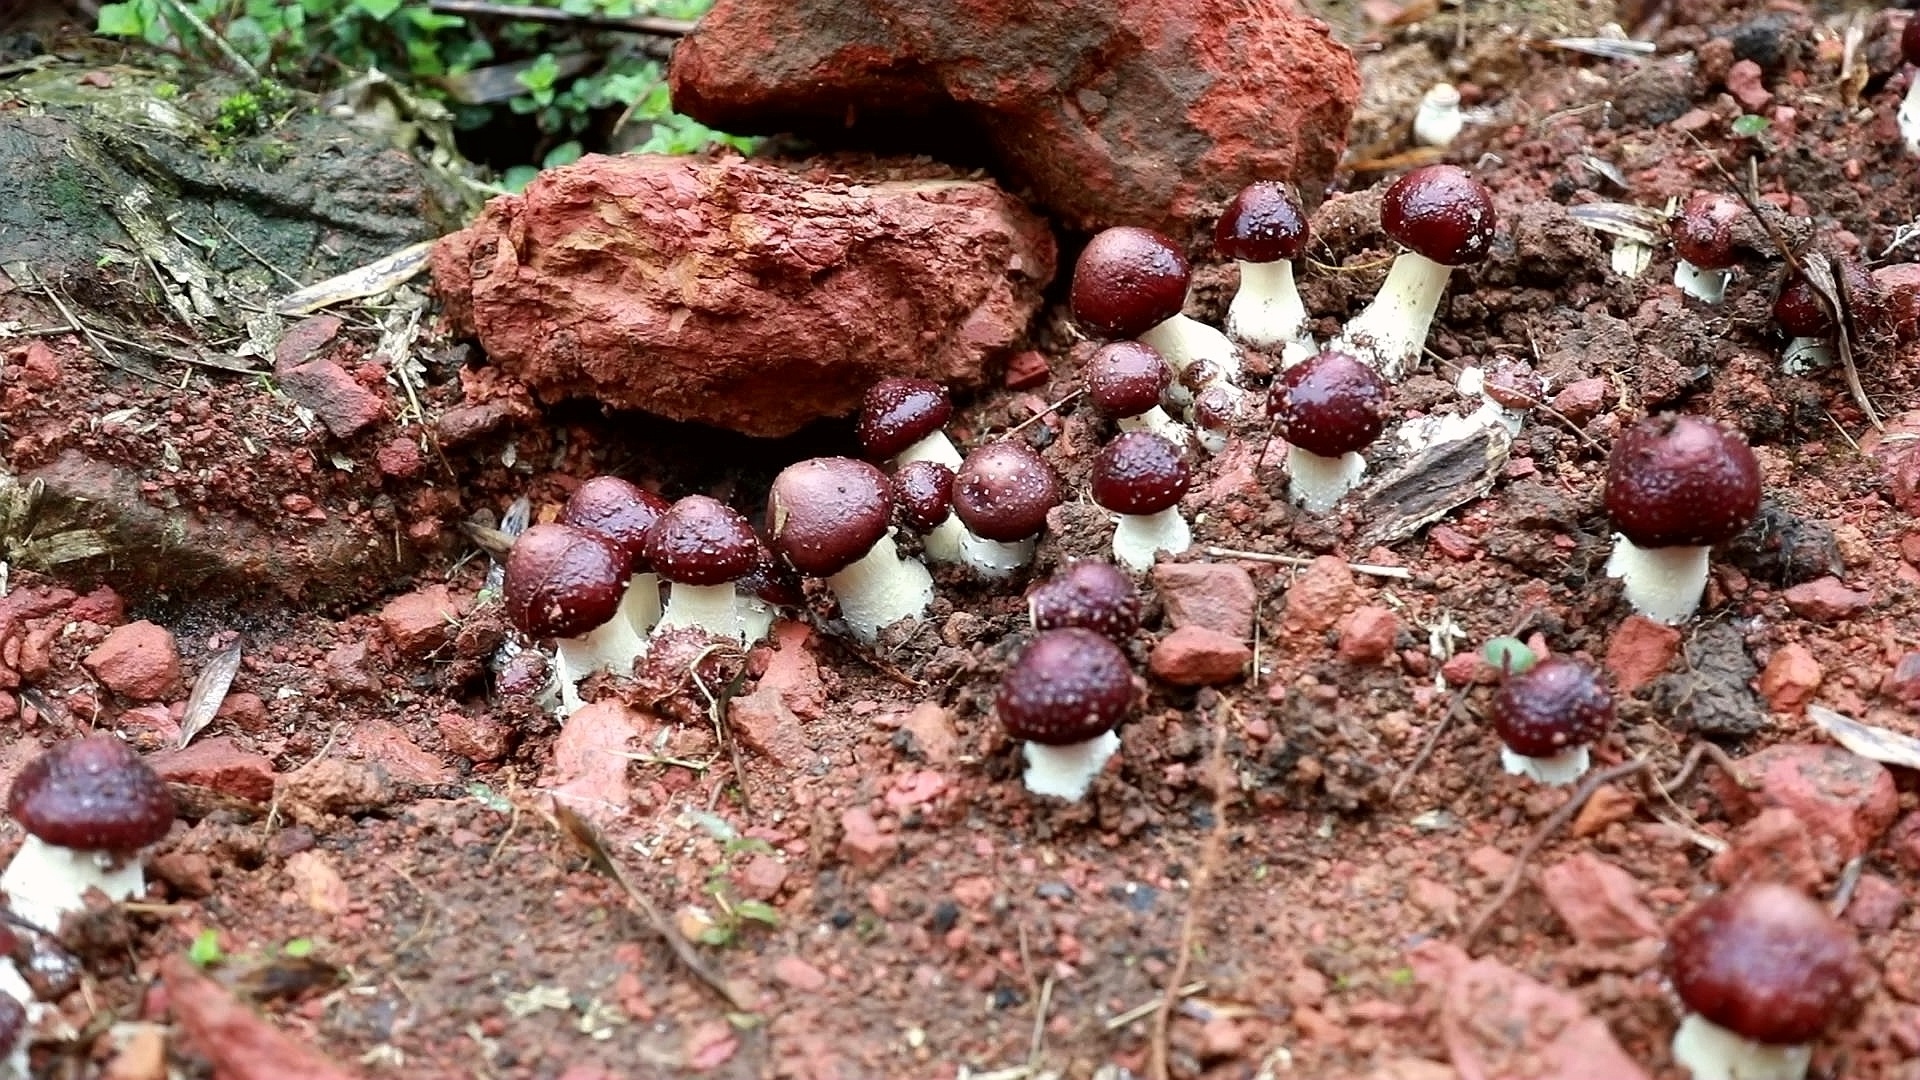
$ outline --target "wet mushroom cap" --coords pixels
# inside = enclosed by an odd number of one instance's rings
[[[876,383],[866,392],[857,425],[857,435],[867,456],[882,460],[893,458],[923,439],[943,429],[953,412],[952,400],[946,388],[937,382],[920,378],[890,377]]]
[[[1696,267],[1704,269],[1726,269],[1734,264],[1733,225],[1747,210],[1739,200],[1718,193],[1702,192],[1691,196],[1671,223],[1671,234],[1676,254]]]
[[[1004,674],[996,696],[996,712],[1011,737],[1045,745],[1067,745],[1089,741],[1113,729],[1124,718],[1134,699],[1132,668],[1126,656],[1114,642],[1092,630],[1076,627],[1044,631],[1036,636]]]
[[[1604,736],[1613,723],[1615,712],[1614,699],[1595,670],[1576,660],[1553,656],[1504,681],[1494,695],[1490,707],[1493,725],[1501,741],[1513,752],[1530,757],[1551,757],[1577,746],[1591,744]]]
[[[1039,453],[1021,441],[1003,440],[977,448],[967,456],[955,477],[952,490],[952,508],[971,532],[984,539],[1006,543],[1032,538],[1044,528],[1047,512],[1060,503],[1059,483],[1051,468]]]
[[[1901,51],[1904,61],[1911,65],[1920,65],[1920,15],[1914,15],[1909,17],[1902,31],[1900,41]]]
[[[1637,547],[1712,546],[1738,535],[1757,514],[1761,490],[1759,463],[1743,437],[1713,421],[1686,414],[1666,413],[1642,419],[1617,437],[1609,457],[1604,502],[1616,529]]]
[[[629,574],[627,560],[616,542],[595,531],[570,524],[545,523],[532,526],[517,537],[508,555],[503,578],[503,605],[509,621],[521,632],[536,638],[570,638],[584,635],[612,618],[624,593]]]
[[[1159,405],[1163,393],[1172,385],[1174,374],[1158,351],[1143,343],[1132,341],[1120,341],[1102,345],[1088,361],[1084,372],[1088,393],[1095,407],[1109,416],[1122,417],[1138,416]]]
[[[775,556],[765,544],[757,544],[756,557],[753,569],[735,583],[738,590],[775,607],[801,607],[805,602],[803,585],[795,571]]]
[[[167,785],[127,744],[104,734],[59,743],[20,769],[8,796],[8,812],[27,832],[50,845],[80,851],[130,853],[162,840],[175,820],[175,804]]]
[[[1077,260],[1070,292],[1070,305],[1075,319],[1094,336],[1112,339],[1133,339],[1182,312],[1190,281],[1190,266],[1184,254],[1164,235],[1139,227],[1119,226],[1095,234]]]
[[[1797,273],[1791,276],[1775,299],[1772,316],[1782,331],[1792,337],[1816,338],[1825,336],[1833,327],[1832,320],[1807,278]]]
[[[597,476],[580,485],[569,498],[559,518],[560,522],[597,532],[613,541],[627,560],[630,572],[639,573],[649,569],[644,553],[646,536],[653,525],[670,507],[669,501],[616,476]]]
[[[951,517],[954,472],[939,461],[912,461],[897,470],[892,479],[892,488],[897,512],[908,527],[919,533],[929,532]]]
[[[1274,181],[1258,181],[1241,189],[1216,224],[1214,232],[1214,249],[1223,257],[1245,262],[1264,263],[1295,260],[1305,253],[1309,237],[1309,226],[1304,210],[1291,185]]]
[[[804,460],[784,469],[771,484],[768,503],[769,537],[772,548],[800,573],[821,578],[834,574],[864,557],[887,532],[894,510],[888,477],[872,464],[852,458],[830,457]]]
[[[668,582],[697,586],[715,586],[737,581],[751,573],[758,558],[759,541],[747,519],[736,510],[708,496],[694,495],[677,500],[649,532],[646,548],[647,558]]]
[[[1685,1006],[1705,1019],[1750,1041],[1777,1046],[1800,1045],[1814,1040],[1835,1021],[1851,1012],[1864,976],[1861,955],[1853,934],[1828,914],[1824,907],[1791,886],[1768,883],[1739,886],[1710,898],[1680,917],[1669,930],[1666,957],[1669,978]]]
[[[1393,183],[1382,196],[1380,215],[1381,228],[1395,240],[1423,256],[1447,267],[1480,261],[1491,248],[1497,221],[1489,190],[1465,170],[1455,165],[1437,164],[1415,169]]]
[[[1042,631],[1071,627],[1092,630],[1118,642],[1130,637],[1139,626],[1141,602],[1138,591],[1130,577],[1112,563],[1101,560],[1083,559],[1071,563],[1031,590],[1028,596],[1029,614],[1035,629]]]
[[[1175,506],[1188,491],[1191,479],[1191,468],[1182,449],[1160,435],[1147,431],[1124,432],[1100,450],[1092,465],[1090,483],[1093,499],[1103,508],[1116,513],[1131,515],[1155,514]]]
[[[1267,407],[1283,439],[1309,453],[1333,459],[1370,445],[1383,432],[1387,418],[1388,385],[1376,370],[1349,354],[1328,351],[1319,353],[1288,369],[1272,384]]]

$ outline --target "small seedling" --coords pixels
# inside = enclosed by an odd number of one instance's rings
[[[214,929],[207,929],[198,934],[190,946],[188,954],[190,960],[195,966],[205,969],[221,963],[226,959],[220,944],[218,931]]]
[[[1505,676],[1518,675],[1530,669],[1538,660],[1532,649],[1515,637],[1502,635],[1489,640],[1482,648],[1482,656]]]

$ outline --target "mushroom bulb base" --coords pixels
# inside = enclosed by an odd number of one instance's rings
[[[1108,731],[1087,742],[1058,745],[1049,745],[1031,742],[1024,743],[1023,751],[1027,766],[1023,778],[1026,787],[1032,794],[1061,798],[1073,803],[1083,799],[1095,778],[1119,749],[1121,741],[1115,732]]]
[[[903,619],[919,617],[926,612],[935,595],[931,574],[921,562],[901,558],[891,536],[883,536],[865,556],[825,580],[837,598],[843,616],[857,638],[870,643],[878,637],[879,631]]]
[[[1671,1044],[1675,1062],[1690,1071],[1693,1080],[1804,1080],[1809,1068],[1812,1049],[1806,1045],[1775,1046],[1751,1041],[1696,1014],[1687,1014],[1676,1031]]]
[[[1915,74],[1903,99],[1896,113],[1898,127],[1906,148],[1910,154],[1920,155],[1920,74]]]
[[[1564,786],[1575,782],[1590,769],[1590,754],[1588,746],[1580,745],[1549,757],[1532,757],[1518,753],[1504,746],[1500,749],[1502,766],[1507,773],[1528,778],[1546,786]]]
[[[654,631],[656,636],[675,629],[692,628],[703,630],[717,638],[742,639],[744,635],[739,613],[739,604],[736,587],[732,582],[706,586],[675,582],[670,587],[666,607]]]
[[[145,894],[145,879],[138,855],[123,856],[102,852],[86,852],[55,846],[29,834],[0,878],[0,890],[6,893],[9,909],[16,916],[41,929],[56,933],[65,914],[85,910],[84,898],[89,889],[97,888],[111,900],[119,901]]]
[[[1192,546],[1191,528],[1176,506],[1153,514],[1124,514],[1119,516],[1113,539],[1113,552],[1117,561],[1130,570],[1143,573],[1151,570],[1160,551],[1174,556],[1185,552]]]
[[[1308,347],[1308,352],[1298,354],[1303,358],[1312,351],[1305,341],[1308,314],[1296,288],[1293,264],[1287,261],[1258,262],[1238,261],[1240,283],[1227,312],[1226,333],[1230,338],[1270,352],[1292,346]]]
[[[1673,282],[1681,291],[1709,305],[1719,304],[1723,299],[1732,275],[1731,269],[1707,269],[1699,267],[1682,257],[1676,264]]]
[[[1708,578],[1709,548],[1705,546],[1640,547],[1616,533],[1614,548],[1606,566],[1607,577],[1621,579],[1625,597],[1636,612],[1654,621],[1669,625],[1682,623],[1697,611]]]
[[[1288,450],[1289,500],[1311,513],[1323,513],[1332,508],[1345,494],[1356,486],[1367,470],[1364,456],[1356,452],[1349,452],[1337,457],[1325,457],[1291,445]]]
[[[1327,351],[1350,353],[1365,360],[1388,380],[1398,380],[1411,366],[1423,348],[1431,324],[1453,269],[1411,250],[1399,253],[1374,300],[1328,345]]]

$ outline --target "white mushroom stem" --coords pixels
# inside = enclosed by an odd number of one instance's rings
[[[1682,623],[1697,611],[1707,581],[1709,548],[1705,546],[1639,547],[1617,533],[1606,569],[1608,577],[1621,579],[1624,595],[1635,611],[1654,621],[1671,625]]]
[[[1688,1013],[1673,1036],[1672,1051],[1676,1063],[1689,1070],[1693,1080],[1804,1080],[1810,1066],[1811,1048],[1806,1045],[1768,1045],[1749,1040],[1696,1014]]]
[[[1489,423],[1498,423],[1505,427],[1511,436],[1517,436],[1524,425],[1526,410],[1508,408],[1492,398],[1486,391],[1484,369],[1477,366],[1466,366],[1456,381],[1456,390],[1464,396],[1478,396],[1482,401],[1473,416],[1479,421]],[[1536,401],[1544,399],[1545,387],[1542,382],[1530,394]]]
[[[891,534],[881,536],[865,556],[824,580],[838,601],[843,616],[856,637],[865,642],[873,642],[881,630],[900,620],[922,616],[933,601],[934,589],[930,573],[920,561],[901,558]]]
[[[1118,418],[1114,423],[1120,431],[1145,430],[1161,436],[1180,446],[1186,446],[1194,437],[1193,429],[1170,416],[1164,409],[1156,405],[1138,416]]]
[[[1120,514],[1113,537],[1113,551],[1117,561],[1130,570],[1141,573],[1151,570],[1160,551],[1176,556],[1192,547],[1191,530],[1179,507],[1175,505],[1155,514]]]
[[[1241,370],[1239,351],[1225,333],[1182,314],[1164,321],[1139,336],[1138,341],[1157,350],[1175,374],[1177,381],[1169,388],[1168,397],[1184,408],[1190,402],[1193,393],[1179,383],[1178,378],[1194,363],[1203,360],[1211,362],[1227,381],[1237,381]]]
[[[1731,269],[1702,269],[1683,258],[1676,263],[1673,281],[1684,293],[1710,305],[1720,304],[1732,275]]]
[[[650,643],[647,635],[634,627],[635,614],[628,611],[629,601],[644,607],[645,601],[630,584],[615,614],[604,623],[580,637],[556,639],[554,674],[558,681],[563,715],[572,714],[583,702],[577,692],[577,683],[598,672],[608,672],[623,678],[632,678],[635,662],[647,652]],[[658,606],[656,590],[654,604]]]
[[[1908,89],[1896,113],[1898,128],[1909,154],[1920,155],[1920,70],[1911,74]]]
[[[1329,345],[1329,351],[1347,352],[1367,362],[1390,381],[1397,380],[1411,367],[1424,345],[1428,331],[1451,274],[1451,268],[1410,250],[1397,255],[1386,279],[1374,299]]]
[[[1304,340],[1308,315],[1296,287],[1292,262],[1283,260],[1263,263],[1239,261],[1240,283],[1227,312],[1226,331],[1230,338],[1263,350],[1273,351]]]
[[[950,514],[947,518],[928,532],[922,535],[922,548],[926,559],[930,562],[944,564],[960,563],[965,561],[963,546],[967,532],[957,515]]]
[[[645,636],[650,633],[660,620],[662,613],[660,578],[656,573],[640,573],[632,577],[622,598],[618,614],[636,634]]]
[[[1023,778],[1026,788],[1034,794],[1061,798],[1075,803],[1084,798],[1093,781],[1121,746],[1116,732],[1108,731],[1089,741],[1062,745],[1050,745],[1026,742],[1022,749],[1027,765]]]
[[[1463,129],[1464,119],[1460,106],[1461,99],[1456,87],[1447,83],[1439,83],[1430,88],[1421,98],[1412,122],[1412,132],[1415,142],[1421,145],[1442,148],[1449,146]]]
[[[949,437],[942,431],[935,431],[910,446],[892,459],[891,465],[896,469],[914,461],[929,461],[944,465],[957,472],[964,459]]]
[[[751,645],[765,639],[769,634],[776,615],[774,607],[756,596],[741,594],[738,608],[743,644]]]
[[[1783,353],[1782,362],[1783,374],[1797,375],[1829,366],[1834,362],[1834,351],[1825,339],[1814,337],[1796,337],[1790,340]]]
[[[675,629],[694,628],[703,630],[717,638],[744,639],[735,584],[729,583],[707,586],[671,583],[664,612],[655,629],[656,634]]]
[[[963,534],[961,540],[961,561],[981,577],[990,578],[1004,577],[1029,564],[1035,552],[1037,536],[1011,542],[1000,542],[984,538],[963,527]]]
[[[118,901],[145,894],[145,879],[138,854],[123,857],[112,853],[79,851],[50,844],[30,834],[0,877],[0,890],[5,892],[9,909],[22,920],[49,932],[56,932],[65,914],[85,910],[84,898],[89,889],[98,888],[109,900]]]
[[[1311,513],[1323,513],[1331,508],[1349,491],[1358,484],[1366,469],[1365,459],[1356,451],[1334,458],[1317,455],[1290,444],[1288,449],[1289,499]]]
[[[1552,756],[1534,757],[1520,754],[1503,745],[1501,752],[1502,765],[1507,773],[1526,777],[1546,786],[1564,786],[1575,782],[1590,769],[1590,749],[1582,744]]]

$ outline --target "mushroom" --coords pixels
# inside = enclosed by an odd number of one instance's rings
[[[931,380],[903,377],[888,377],[874,384],[866,392],[856,431],[867,457],[899,466],[917,460],[934,461],[956,470],[963,458],[943,429],[954,409],[947,388]]]
[[[1109,638],[1086,628],[1070,627],[1040,632],[1003,675],[996,697],[995,710],[1010,737],[1024,741],[1025,787],[1034,794],[1079,801],[1120,744],[1114,729],[1131,708],[1135,695],[1132,671],[1126,656]]]
[[[973,449],[956,473],[952,491],[952,508],[968,531],[962,539],[963,561],[978,574],[989,577],[1002,577],[1031,562],[1037,536],[1044,529],[1047,513],[1061,501],[1058,480],[1044,459],[1024,442],[1004,440]]]
[[[594,530],[558,523],[532,525],[515,540],[507,558],[502,588],[504,608],[510,623],[530,638],[555,640],[554,670],[563,713],[570,714],[582,705],[576,684],[596,672],[605,671],[631,677],[635,661],[647,651],[649,640],[619,613],[629,591],[629,562],[616,542]]]
[[[1417,145],[1445,148],[1456,139],[1464,125],[1460,93],[1451,83],[1436,83],[1424,93],[1417,106],[1411,126],[1414,141]]]
[[[1691,197],[1682,207],[1671,223],[1672,240],[1678,258],[1672,282],[1686,294],[1711,305],[1720,303],[1731,278],[1734,262],[1733,225],[1747,210],[1737,199],[1711,192],[1700,192]]]
[[[1639,421],[1617,437],[1608,460],[1604,504],[1618,532],[1606,570],[1609,577],[1621,578],[1625,597],[1636,611],[1655,621],[1677,625],[1697,610],[1707,580],[1709,548],[1737,536],[1757,514],[1760,498],[1759,462],[1742,436],[1710,420],[1683,414],[1661,414]]]
[[[1185,455],[1177,445],[1149,431],[1124,432],[1100,451],[1092,464],[1090,484],[1095,503],[1119,516],[1111,545],[1116,559],[1130,570],[1144,572],[1151,569],[1159,552],[1177,555],[1191,548],[1192,533],[1178,506],[1191,482],[1191,470]]]
[[[1739,886],[1707,899],[1679,918],[1669,929],[1665,959],[1669,978],[1687,1012],[1672,1039],[1675,1062],[1690,1070],[1693,1080],[1802,1080],[1809,1068],[1810,1044],[1857,1005],[1856,989],[1864,979],[1862,956],[1853,935],[1816,902],[1788,885],[1762,883]]]
[[[7,811],[28,835],[0,878],[0,887],[13,914],[26,923],[55,934],[65,914],[85,910],[85,894],[96,888],[113,902],[144,894],[146,884],[138,852],[164,839],[175,818],[175,804],[166,783],[126,743],[107,735],[98,734],[57,744],[23,767],[15,778],[7,800]]]
[[[1166,413],[1160,401],[1173,383],[1174,374],[1156,349],[1136,341],[1120,341],[1103,344],[1086,363],[1084,374],[1089,399],[1099,412],[1113,419],[1121,431],[1148,430],[1177,441],[1190,437],[1189,429]]]
[[[769,548],[756,537],[755,568],[735,583],[744,640],[749,644],[763,640],[769,633],[779,609],[801,607],[806,603],[802,585],[794,570],[775,556]]]
[[[681,628],[699,629],[714,637],[746,641],[748,628],[743,621],[736,583],[753,573],[759,556],[759,541],[747,519],[732,507],[706,496],[693,495],[677,500],[649,531],[645,551],[655,568],[670,585],[666,606],[655,634]]]
[[[1328,350],[1318,354],[1282,373],[1271,388],[1267,407],[1277,429],[1288,444],[1289,500],[1316,514],[1330,509],[1365,474],[1366,462],[1359,452],[1372,443],[1386,426],[1388,384],[1379,373],[1350,354]]]
[[[966,535],[966,528],[952,512],[953,469],[938,462],[920,459],[901,466],[892,476],[892,492],[897,511],[902,521],[921,537],[923,552],[928,561],[938,563],[957,563],[963,561],[963,542]]]
[[[1606,734],[1614,720],[1614,701],[1597,671],[1582,662],[1562,657],[1549,657],[1506,679],[1495,693],[1490,706],[1492,723],[1502,743],[1501,763],[1508,773],[1528,777],[1547,786],[1562,786],[1578,780],[1590,767],[1589,745]]]
[[[559,522],[595,531],[613,541],[627,561],[628,582],[620,604],[620,614],[639,636],[649,634],[661,617],[660,580],[644,556],[645,538],[652,525],[671,506],[667,500],[616,476],[595,476],[579,486],[569,498],[560,515]]]
[[[1240,190],[1215,225],[1214,246],[1218,254],[1237,261],[1241,279],[1229,307],[1225,324],[1228,337],[1261,350],[1280,353],[1284,364],[1296,363],[1314,351],[1306,326],[1308,315],[1295,284],[1293,261],[1305,254],[1310,232],[1306,215],[1291,185],[1273,181],[1258,181]]]
[[[1137,339],[1158,350],[1177,375],[1202,358],[1214,362],[1222,378],[1237,379],[1241,367],[1238,351],[1225,334],[1182,313],[1190,282],[1190,266],[1185,256],[1168,237],[1144,228],[1119,226],[1095,234],[1077,260],[1070,291],[1070,305],[1075,318],[1093,335],[1107,339]]]
[[[1394,182],[1381,197],[1380,224],[1387,235],[1408,249],[1397,255],[1375,299],[1342,330],[1327,350],[1357,356],[1376,368],[1391,382],[1401,377],[1419,354],[1454,267],[1482,260],[1491,248],[1497,221],[1489,189],[1457,165],[1437,164],[1417,168]]]
[[[871,643],[885,626],[924,614],[934,597],[933,581],[923,563],[900,557],[890,533],[893,505],[888,478],[876,466],[850,457],[829,457],[804,460],[782,470],[773,481],[769,495],[769,537],[772,549],[802,574],[825,579],[855,637]]]
[[[1833,353],[1828,342],[1834,330],[1832,315],[1805,275],[1797,272],[1790,275],[1776,297],[1772,311],[1776,325],[1791,338],[1782,354],[1782,369],[1789,374],[1799,374],[1833,363]],[[1890,306],[1878,283],[1855,258],[1841,257],[1829,260],[1836,284],[1842,289],[1855,326],[1863,330],[1887,331]]]
[[[1132,579],[1111,563],[1093,559],[1082,559],[1071,562],[1028,592],[1027,603],[1033,629],[1040,631],[1076,627],[1092,630],[1118,642],[1123,642],[1138,629],[1140,621],[1140,597]]]
[[[1242,409],[1245,395],[1239,388],[1224,382],[1216,381],[1209,385],[1204,385],[1194,394],[1191,412],[1194,425],[1194,442],[1208,454],[1223,453],[1229,442],[1235,422]]]
[[[1900,43],[1902,57],[1909,68],[1909,86],[1896,113],[1897,124],[1909,154],[1920,155],[1920,71],[1913,70],[1920,62],[1920,16],[1909,16],[1901,34]]]

